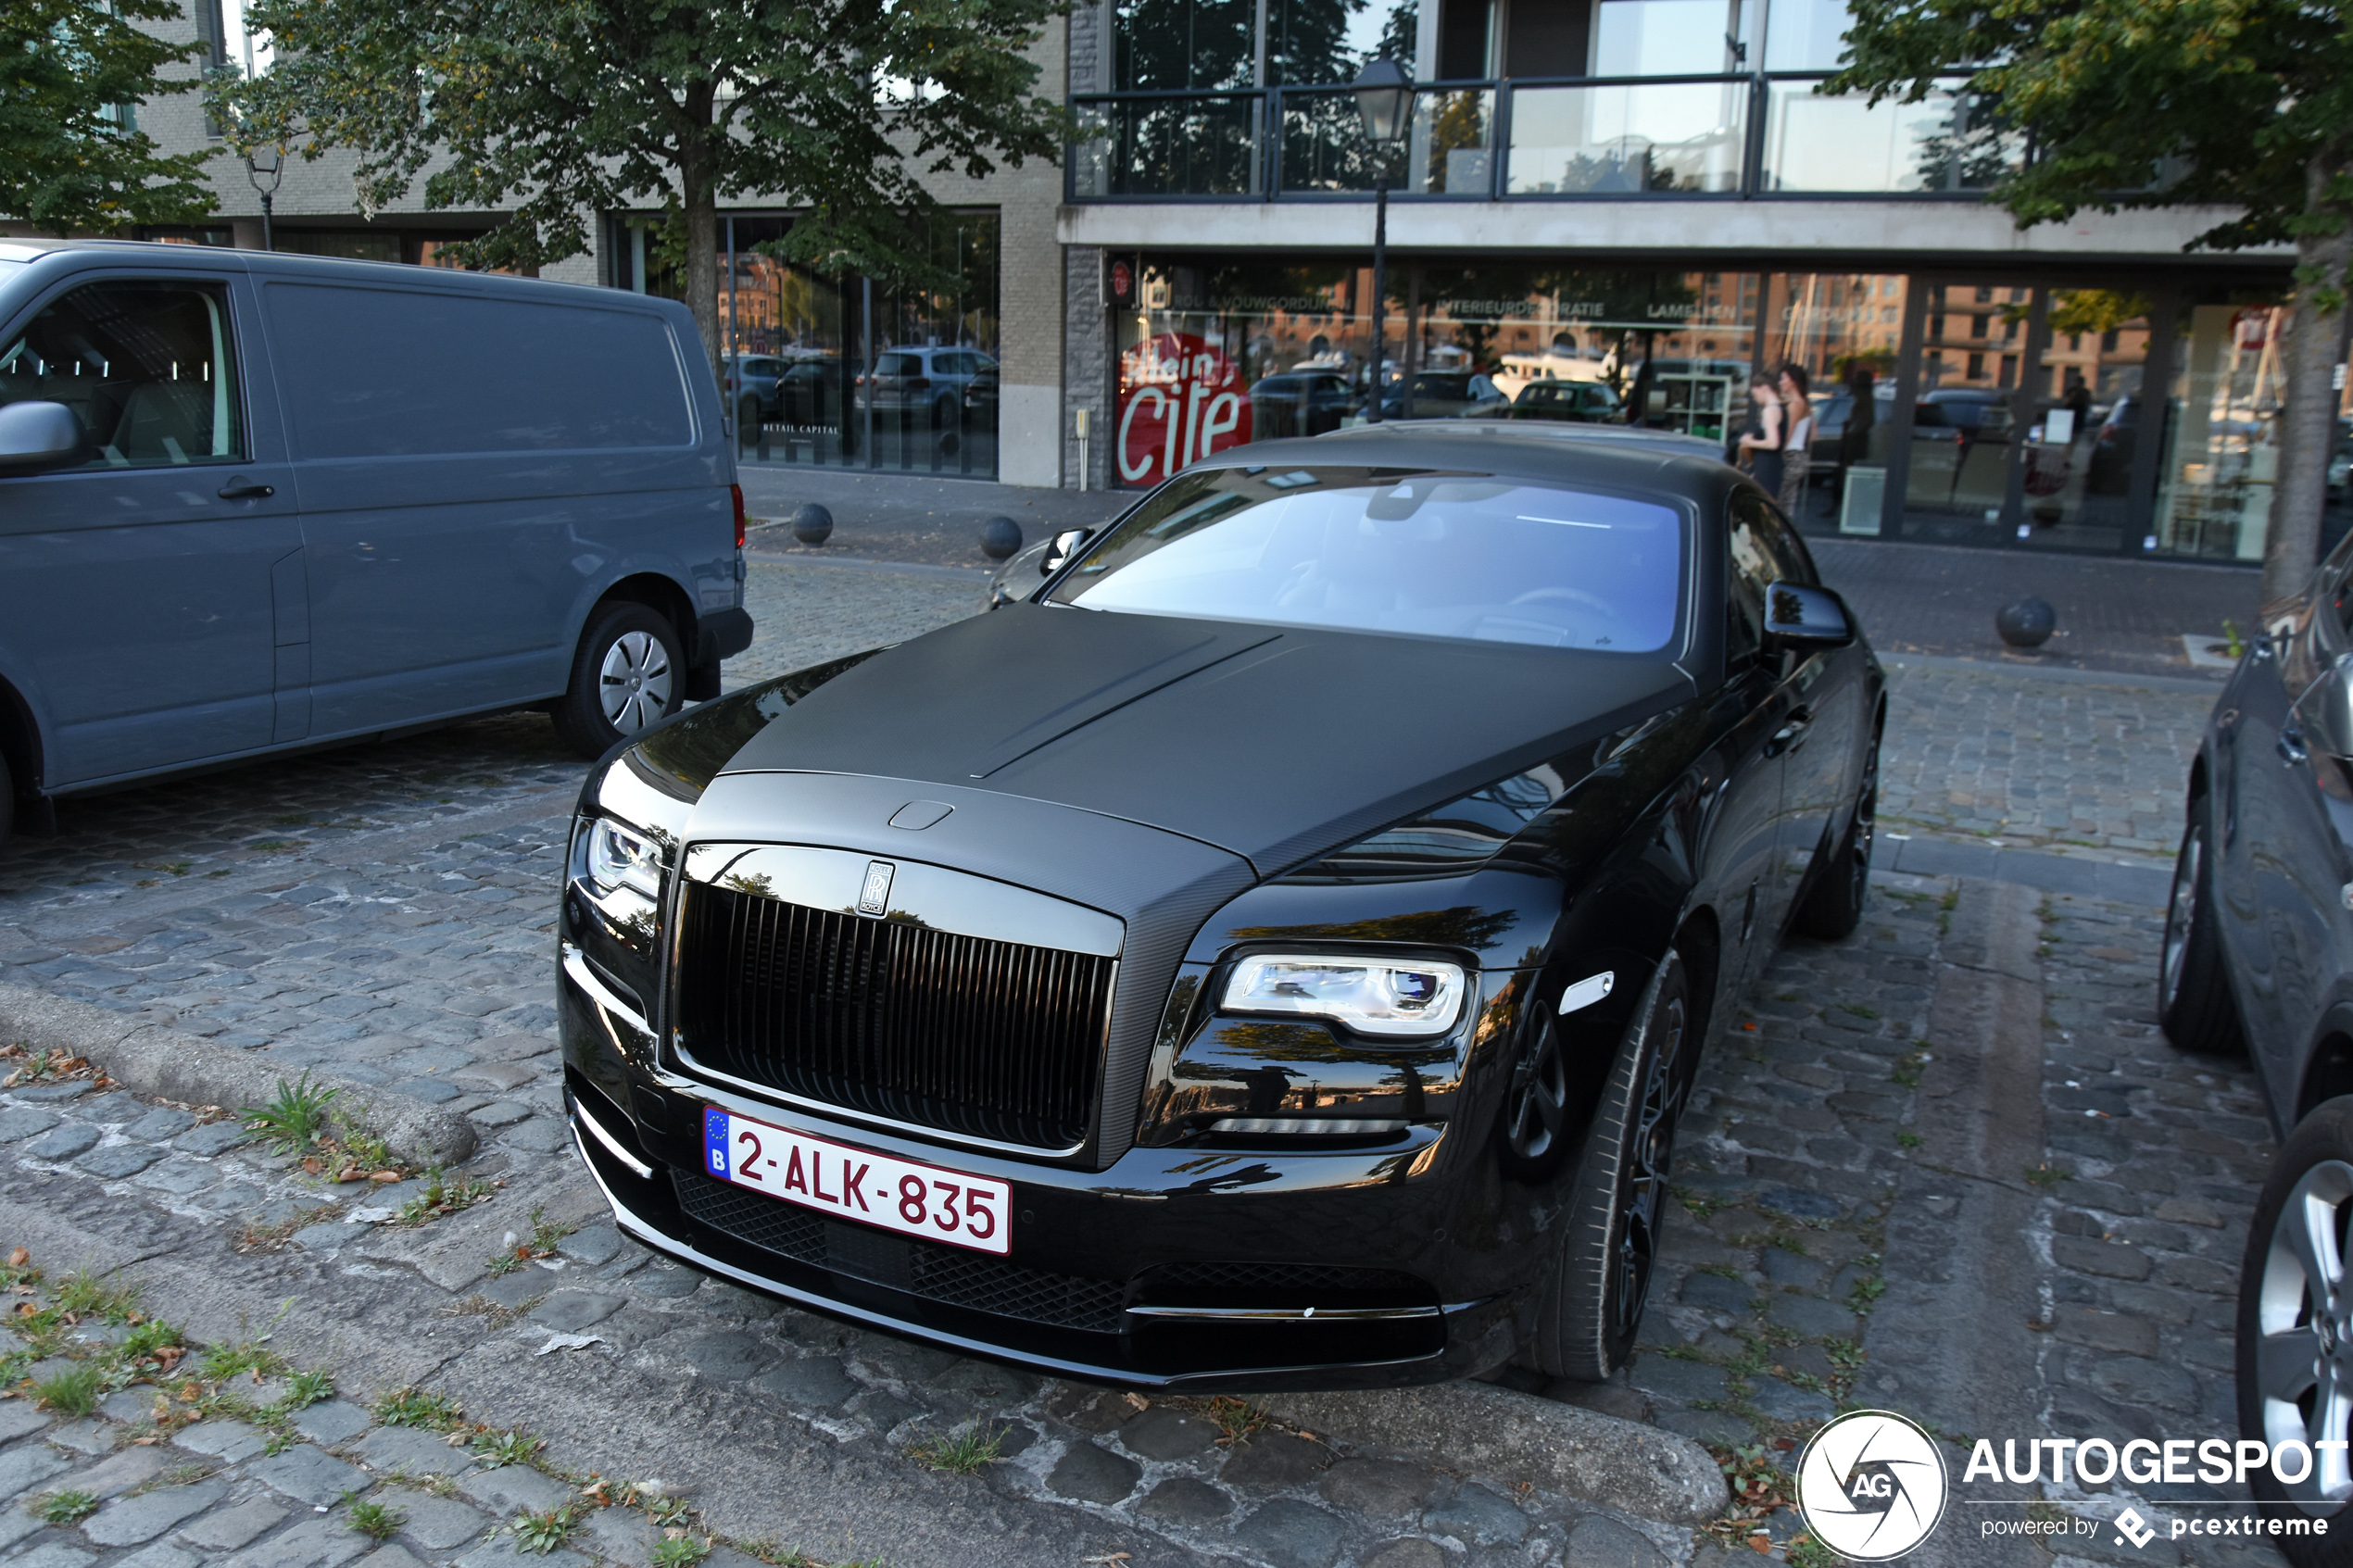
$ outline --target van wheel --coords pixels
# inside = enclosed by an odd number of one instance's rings
[[[644,605],[624,602],[608,605],[595,614],[575,655],[570,684],[551,711],[560,739],[578,755],[593,759],[680,708],[684,693],[685,662],[675,631],[666,619]]]
[[[1549,1376],[1597,1382],[1609,1378],[1630,1356],[1656,1263],[1676,1129],[1691,1077],[1684,1059],[1691,1005],[1688,973],[1679,953],[1668,951],[1629,1027],[1588,1135],[1582,1160],[1567,1199],[1558,1243],[1540,1286],[1534,1328],[1520,1352],[1521,1362]]]
[[[2203,795],[2191,802],[2169,907],[2160,960],[2158,1022],[2167,1038],[2179,1049],[2208,1054],[2238,1054],[2246,1048],[2225,967],[2213,903],[2208,800]]]

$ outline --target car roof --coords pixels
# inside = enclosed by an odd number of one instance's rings
[[[1516,444],[1530,444],[1553,447],[1569,445],[1647,452],[1657,456],[1697,459],[1725,469],[1720,443],[1677,433],[1615,424],[1548,424],[1494,421],[1478,419],[1416,419],[1350,427],[1315,438],[1322,441],[1371,439],[1385,433],[1453,441],[1470,438],[1499,443],[1499,457]]]
[[[1662,492],[1699,504],[1705,516],[1745,477],[1720,460],[1711,444],[1658,432],[1625,431],[1615,436],[1586,433],[1609,428],[1505,425],[1462,420],[1414,420],[1359,426],[1311,438],[1286,438],[1229,448],[1194,465],[1195,470],[1298,464],[1475,470],[1570,485],[1592,484],[1620,490]]]

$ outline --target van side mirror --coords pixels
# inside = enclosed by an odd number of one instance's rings
[[[0,472],[30,472],[71,462],[79,457],[84,445],[80,421],[69,408],[57,402],[25,401],[0,407]]]
[[[1061,570],[1076,551],[1092,536],[1093,530],[1081,528],[1058,532],[1039,561],[1040,576],[1051,576]]]
[[[2353,654],[2346,654],[2325,670],[2296,700],[2280,734],[2280,750],[2291,760],[2302,760],[2304,756],[2313,752],[2353,762]]]
[[[1827,590],[1783,581],[1771,583],[1767,589],[1765,637],[1768,643],[1794,648],[1838,646],[1851,643],[1856,636],[1852,620],[1840,597]]]

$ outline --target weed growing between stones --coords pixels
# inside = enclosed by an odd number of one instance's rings
[[[696,1537],[683,1531],[668,1534],[655,1548],[651,1559],[654,1568],[691,1568],[712,1551],[712,1542]]]
[[[556,1509],[543,1512],[522,1511],[511,1524],[517,1551],[546,1555],[562,1546],[577,1527],[580,1519],[574,1507],[568,1503]]]
[[[346,1522],[350,1528],[380,1544],[397,1533],[407,1518],[403,1512],[375,1501],[358,1499],[355,1494],[346,1492],[344,1500],[348,1504]]]
[[[1206,1413],[1219,1425],[1221,1435],[1217,1441],[1221,1447],[1231,1447],[1247,1442],[1250,1437],[1268,1425],[1271,1418],[1266,1411],[1246,1400],[1227,1396],[1217,1396],[1210,1401]]]
[[[406,1228],[413,1228],[447,1215],[459,1212],[494,1196],[497,1185],[462,1174],[451,1178],[438,1170],[428,1173],[426,1188],[405,1203],[392,1223]]]
[[[462,1421],[463,1410],[446,1397],[411,1386],[396,1389],[379,1397],[371,1408],[374,1419],[387,1425],[418,1427],[435,1431],[449,1432]]]
[[[1005,1430],[989,1431],[984,1424],[970,1424],[945,1436],[926,1433],[909,1444],[906,1452],[925,1467],[947,1474],[973,1474],[999,1459]]]
[[[511,1464],[527,1463],[545,1447],[545,1441],[520,1430],[500,1431],[484,1430],[474,1435],[468,1446],[485,1468],[497,1468]]]
[[[335,1086],[312,1085],[307,1069],[293,1084],[281,1079],[275,1096],[266,1107],[245,1107],[241,1111],[245,1127],[259,1134],[263,1142],[281,1154],[303,1154],[323,1138],[328,1126],[329,1105],[341,1092]]]
[[[104,1370],[94,1364],[84,1363],[59,1373],[37,1384],[34,1394],[36,1403],[42,1407],[69,1416],[87,1416],[96,1411],[104,1384]]]
[[[86,1490],[66,1490],[47,1494],[40,1499],[34,1512],[45,1524],[62,1526],[74,1524],[95,1511],[99,1499]]]

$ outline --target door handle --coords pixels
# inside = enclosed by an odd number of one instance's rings
[[[216,493],[223,500],[263,499],[274,495],[274,487],[268,484],[252,483],[244,476],[234,476]]]
[[[1793,713],[1785,723],[1771,736],[1767,747],[1767,754],[1770,757],[1794,751],[1803,746],[1813,718],[1809,710],[1800,709]]]
[[[2292,721],[2281,728],[2276,745],[2277,750],[2284,762],[2292,765],[2305,763],[2309,759],[2309,750],[2301,725]]]

